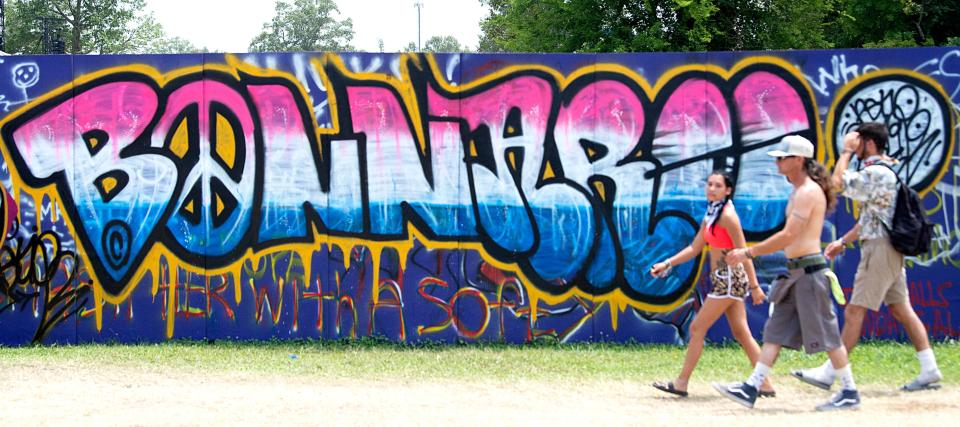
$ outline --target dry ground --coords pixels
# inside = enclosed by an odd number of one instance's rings
[[[760,400],[755,410],[748,410],[717,395],[705,381],[694,378],[689,399],[666,397],[644,383],[632,381],[518,381],[459,381],[441,380],[396,382],[342,379],[318,381],[287,376],[246,373],[170,373],[126,367],[36,364],[6,365],[0,369],[0,425],[226,425],[230,424],[333,425],[642,425],[649,426],[680,425],[718,426],[836,425],[842,421],[851,425],[939,426],[956,425],[960,420],[960,388],[949,385],[938,391],[909,393],[869,386],[861,388],[864,400],[861,410],[826,414],[813,412],[813,407],[827,398],[828,394],[781,375],[776,377],[780,398]]]

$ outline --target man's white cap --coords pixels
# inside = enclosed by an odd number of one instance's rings
[[[775,157],[798,156],[808,158],[814,158],[814,146],[812,142],[805,138],[799,135],[789,135],[781,139],[781,149],[770,151],[766,153],[770,156]]]

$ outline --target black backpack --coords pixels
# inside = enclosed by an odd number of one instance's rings
[[[888,232],[891,244],[898,252],[908,256],[916,256],[926,253],[930,250],[934,225],[926,217],[918,194],[901,180],[891,166],[885,163],[878,163],[878,165],[885,166],[891,170],[897,178],[898,186],[895,209],[890,228],[884,223],[884,227]]]

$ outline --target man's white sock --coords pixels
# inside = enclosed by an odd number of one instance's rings
[[[845,390],[856,390],[856,385],[854,380],[850,363],[849,362],[846,366],[840,369],[836,370],[840,377],[841,383],[841,388]]]
[[[820,367],[822,373],[828,378],[832,379],[835,375],[835,370],[829,357]]]
[[[934,371],[938,369],[934,353],[933,352],[931,347],[916,353],[918,360],[919,360],[921,373],[925,373]]]
[[[809,373],[813,378],[822,382],[829,383],[833,382],[836,374],[833,366],[829,358],[823,363],[823,364],[815,368],[809,369],[807,373]]]
[[[750,377],[747,379],[746,383],[752,386],[757,389],[759,389],[765,378],[769,375],[770,367],[760,362],[757,362],[754,370]]]

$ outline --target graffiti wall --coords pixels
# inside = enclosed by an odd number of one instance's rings
[[[682,342],[708,287],[703,255],[657,280],[647,273],[652,265],[688,245],[706,209],[704,186],[710,171],[726,168],[738,181],[734,200],[749,241],[758,241],[779,229],[791,187],[765,153],[785,135],[800,134],[816,142],[818,159],[832,166],[843,134],[865,120],[888,123],[900,176],[922,194],[930,217],[937,223],[935,250],[908,262],[911,299],[935,338],[960,337],[960,171],[955,146],[960,95],[960,49],[922,49],[673,54],[529,55],[468,54],[436,55],[342,53],[119,56],[11,56],[0,58],[0,118],[3,245],[0,254],[0,344],[164,341],[170,339],[262,339],[383,337],[402,342],[528,342],[536,340]],[[906,334],[885,310],[866,319],[865,336],[902,339]],[[857,207],[845,200],[830,217],[822,235],[827,242],[853,225]],[[758,259],[758,273],[765,288],[785,267],[782,252]],[[859,253],[850,249],[834,265],[849,294]],[[769,306],[748,307],[749,323],[758,337]],[[709,335],[716,341],[730,336],[723,321]]]

